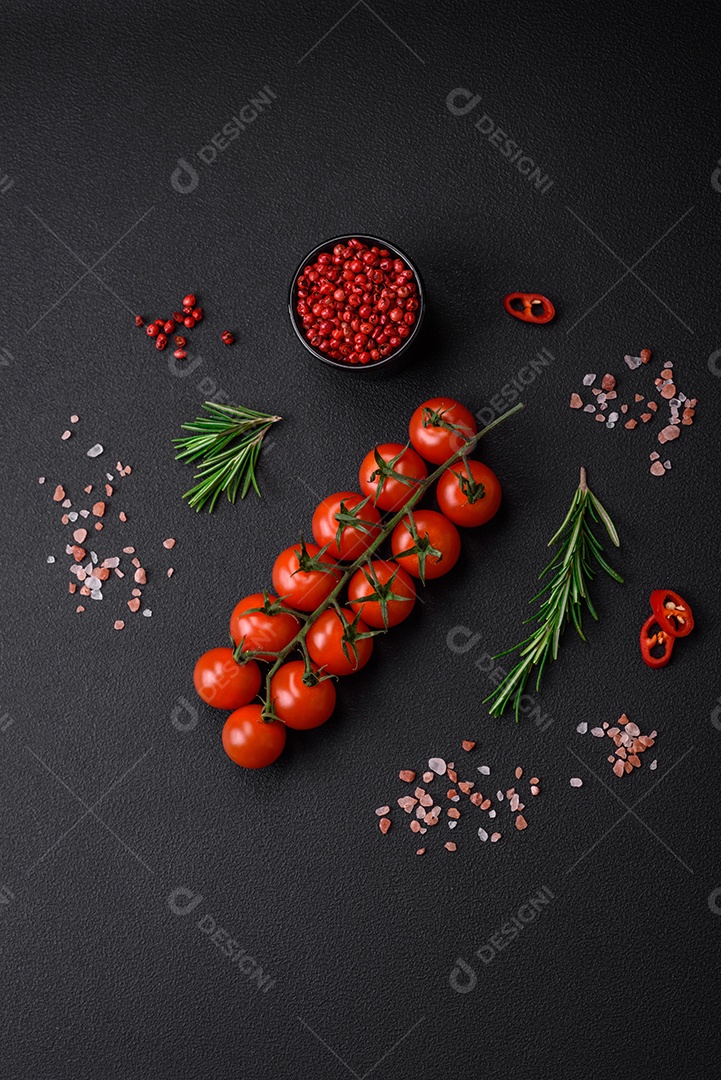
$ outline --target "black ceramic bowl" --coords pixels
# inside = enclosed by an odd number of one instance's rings
[[[354,233],[332,238],[318,245],[308,253],[298,266],[292,280],[289,301],[289,312],[292,326],[303,345],[316,359],[331,367],[358,374],[386,374],[399,369],[411,359],[418,342],[425,316],[427,304],[423,283],[417,268],[410,258],[395,245],[377,237]],[[305,335],[301,319],[297,312],[298,292],[298,280],[304,268],[315,261],[322,252],[332,253],[335,244],[346,244],[354,238],[369,246],[377,246],[388,250],[392,256],[400,258],[413,273],[417,289],[418,306],[417,317],[411,332],[402,345],[390,353],[386,358],[364,364],[352,364],[331,358],[312,346]]]

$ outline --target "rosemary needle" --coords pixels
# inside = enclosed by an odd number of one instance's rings
[[[234,502],[238,494],[244,499],[251,486],[260,497],[256,474],[256,467],[266,433],[281,417],[257,412],[242,406],[231,406],[207,401],[203,406],[208,414],[182,426],[183,430],[193,433],[173,440],[177,451],[176,460],[188,462],[201,461],[194,479],[198,482],[183,496],[195,510],[199,511],[206,507],[211,513],[221,493],[225,492],[229,501]]]
[[[538,691],[546,661],[557,659],[560,637],[570,620],[584,641],[582,624],[582,600],[595,620],[599,618],[589,596],[589,586],[595,575],[594,561],[617,582],[622,583],[623,579],[606,561],[601,544],[592,531],[592,523],[602,522],[613,544],[619,546],[618,534],[607,511],[588,487],[585,468],[581,468],[579,485],[563,523],[549,542],[549,546],[559,544],[558,551],[539,576],[539,580],[549,575],[547,582],[531,603],[544,597],[536,614],[524,621],[539,623],[530,635],[509,649],[499,653],[498,657],[518,652],[520,658],[503,680],[487,698],[491,715],[500,717],[512,701],[517,722],[524,689],[533,669],[537,668],[536,687]]]

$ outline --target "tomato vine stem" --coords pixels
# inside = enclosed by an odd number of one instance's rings
[[[364,552],[344,570],[336,586],[312,614],[305,616],[302,626],[296,635],[278,654],[276,659],[267,672],[265,686],[265,700],[262,714],[268,719],[274,719],[270,690],[272,677],[294,650],[301,648],[305,653],[305,639],[312,624],[331,606],[338,608],[338,597],[356,571],[371,561],[374,553],[388,538],[396,527],[447,469],[460,459],[468,456],[483,437],[524,408],[524,403],[520,402],[493,420],[479,432],[464,442],[462,446],[432,473],[421,482],[405,504],[382,526],[378,536]],[[297,614],[293,609],[287,608],[288,613]]]

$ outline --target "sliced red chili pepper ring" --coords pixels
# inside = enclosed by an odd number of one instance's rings
[[[651,607],[661,628],[673,637],[686,637],[694,627],[693,615],[689,604],[677,593],[672,590],[655,590],[651,593],[650,600]]]
[[[660,626],[655,614],[651,614],[643,625],[640,634],[640,647],[643,660],[651,669],[657,669],[666,666],[671,658],[675,640],[674,636],[665,632]],[[664,651],[661,655],[654,655],[652,650],[657,647],[663,647]],[[657,627],[656,632],[652,632],[653,627]]]
[[[555,307],[549,299],[541,294],[514,292],[506,295],[503,301],[504,307],[507,313],[525,322],[543,324],[550,322],[555,316]]]

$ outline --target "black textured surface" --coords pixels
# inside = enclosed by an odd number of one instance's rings
[[[0,167],[2,468],[2,591],[0,913],[3,995],[0,1075],[10,1078],[273,1077],[594,1077],[711,1074],[718,1045],[718,693],[718,356],[718,17],[712,5],[605,7],[467,3],[175,4],[12,3],[3,13]],[[202,648],[222,643],[235,599],[269,583],[273,556],[309,524],[316,494],[353,486],[357,464],[372,442],[400,438],[413,407],[438,392],[483,409],[545,347],[554,357],[525,388],[526,412],[490,437],[482,452],[504,481],[505,507],[494,523],[466,540],[457,572],[431,588],[410,624],[379,645],[367,672],[341,685],[338,713],[324,730],[291,739],[280,763],[258,776],[229,764],[220,747],[222,717],[200,708],[193,724],[192,663]],[[423,272],[433,315],[424,353],[411,369],[380,385],[324,369],[304,353],[287,322],[286,293],[295,262],[324,235],[370,230],[404,247]],[[614,517],[623,541],[615,560],[627,583],[597,582],[601,620],[586,646],[568,637],[539,699],[551,726],[489,720],[481,700],[491,687],[473,661],[513,641],[551,536],[571,497],[581,463]],[[436,753],[460,760],[462,737],[479,740],[471,764],[488,763],[505,787],[519,762],[544,780],[525,832],[483,845],[468,814],[453,834],[460,850],[447,854],[438,835],[422,860],[398,810],[391,834],[380,837],[372,809],[403,794],[395,773]],[[285,415],[262,467],[263,498],[200,517],[181,504],[190,473],[173,462],[170,440],[215,384],[236,400]],[[127,613],[128,577],[78,616],[66,585],[65,535],[51,491],[61,481],[75,500],[119,458],[133,465],[96,547],[103,556],[133,543],[148,566],[150,620]],[[700,399],[696,425],[668,450],[674,468],[661,480],[648,475],[653,431],[609,431],[566,406],[586,371],[624,373],[624,387],[650,392],[658,361],[673,361],[683,389]],[[611,781],[600,744],[575,732],[577,722],[613,720],[623,709],[646,730],[659,729],[658,765],[607,791],[573,755]],[[662,673],[641,666],[636,639],[651,587],[670,584],[693,599],[698,628]],[[176,377],[129,316],[169,312],[189,287],[200,294],[208,316],[192,337],[203,361],[187,378]],[[513,289],[541,289],[557,302],[558,318],[546,328],[527,327],[503,314],[501,296]],[[556,898],[488,965],[475,953],[545,884]],[[277,96],[209,166],[195,153],[266,85]],[[554,183],[543,194],[474,125],[486,113]],[[200,930],[215,919],[275,981],[265,993]],[[477,969],[476,989],[461,995],[448,982],[459,956]],[[186,195],[170,186],[178,158],[194,161],[199,183]],[[445,640],[456,625],[481,635],[472,652],[454,656]],[[472,112],[453,116],[445,98],[457,86],[481,97]],[[174,915],[168,899],[180,887],[202,897],[190,914]],[[652,368],[626,375],[621,357],[650,345]],[[59,441],[72,412],[82,420],[70,442]],[[107,450],[94,464],[83,453],[98,439]],[[226,326],[238,334],[233,350],[218,341]]]

